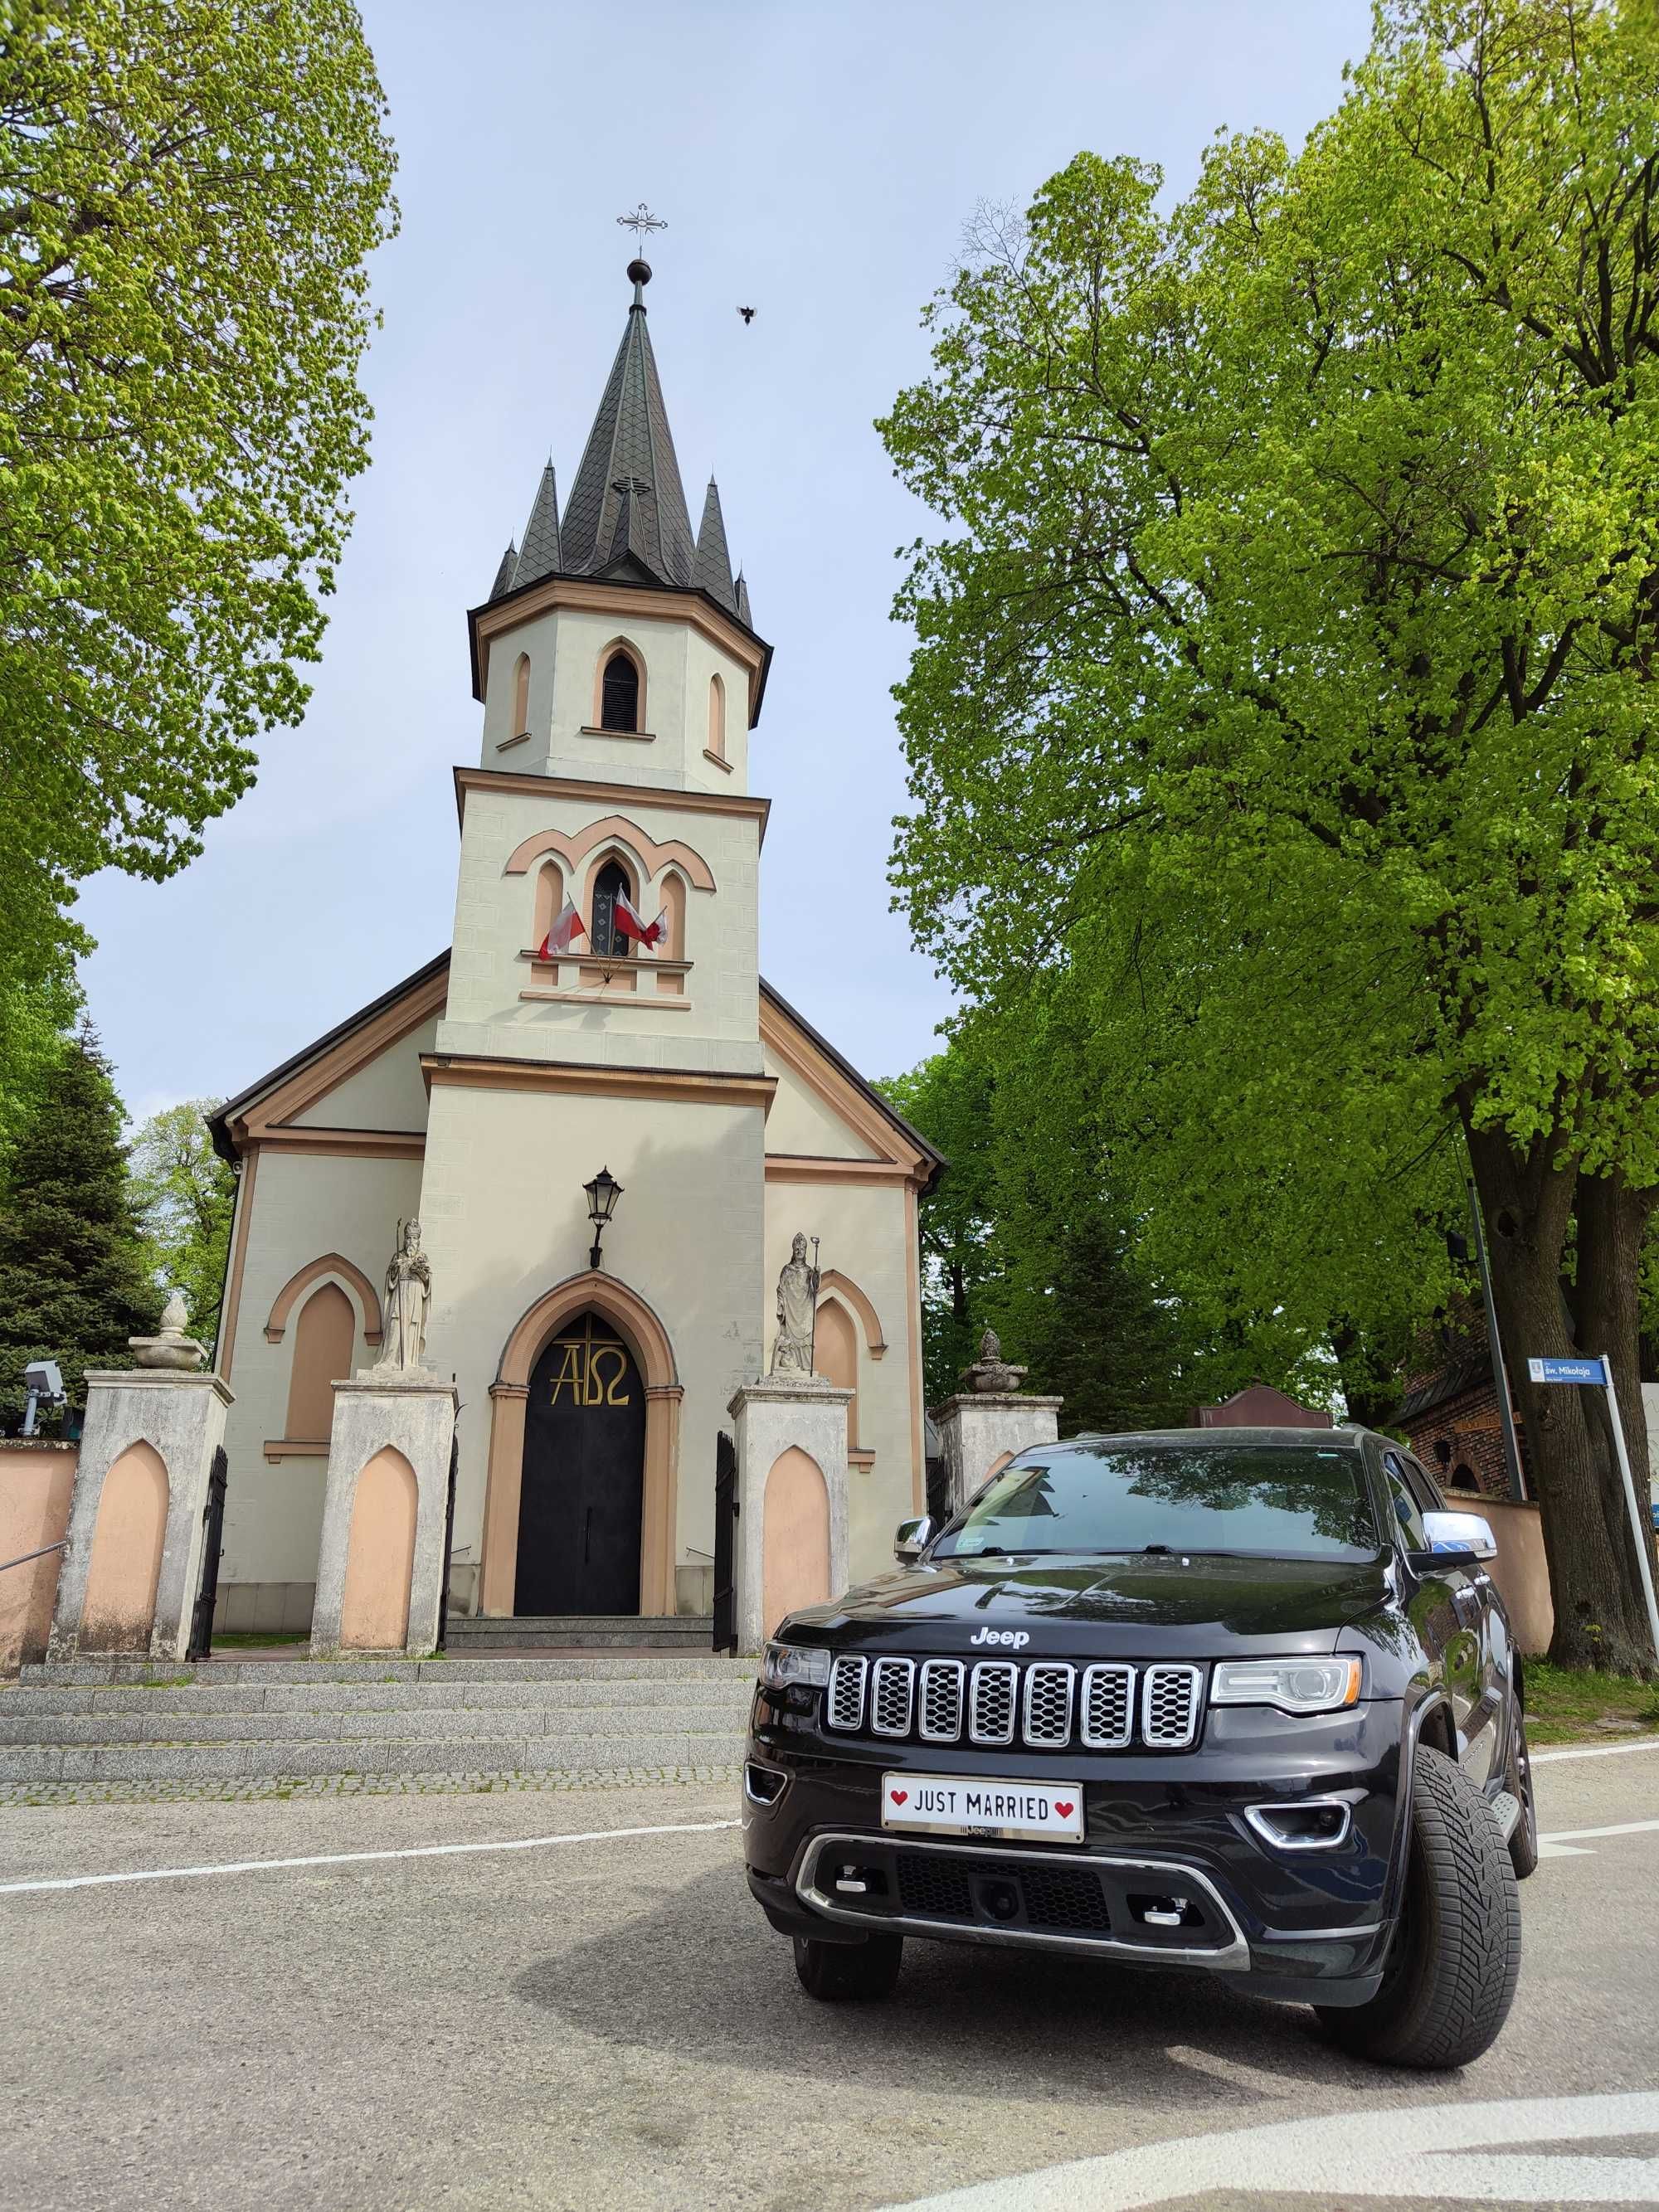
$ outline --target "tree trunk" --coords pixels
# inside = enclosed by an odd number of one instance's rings
[[[1380,1361],[1352,1321],[1344,1316],[1331,1322],[1328,1334],[1349,1420],[1370,1430],[1388,1431],[1397,1419],[1403,1395],[1398,1360]]]
[[[1632,1190],[1619,1176],[1580,1176],[1576,1196],[1578,1340],[1585,1354],[1607,1356],[1611,1361],[1620,1420],[1635,1485],[1650,1573],[1655,1564],[1650,1498],[1650,1451],[1640,1382],[1640,1325],[1638,1275],[1644,1241],[1656,1194]],[[1656,1662],[1630,1524],[1629,1506],[1601,1395],[1588,1394],[1600,1453],[1610,1542],[1621,1556],[1621,1573],[1650,1667]]]
[[[1500,1130],[1468,1131],[1470,1156],[1486,1228],[1494,1297],[1510,1382],[1526,1427],[1533,1483],[1539,1499],[1555,1619],[1549,1657],[1561,1666],[1652,1672],[1656,1664],[1629,1537],[1606,1437],[1589,1423],[1584,1391],[1530,1382],[1528,1358],[1579,1355],[1562,1302],[1559,1277],[1577,1189],[1586,1192],[1596,1256],[1589,1266],[1582,1246],[1578,1256],[1581,1311],[1588,1300],[1635,1300],[1633,1261],[1626,1292],[1603,1279],[1617,1274],[1630,1225],[1621,1212],[1613,1251],[1598,1230],[1603,1195],[1579,1182],[1576,1162],[1556,1164],[1561,1140],[1553,1133],[1519,1154]],[[1618,1372],[1623,1338],[1610,1349]]]

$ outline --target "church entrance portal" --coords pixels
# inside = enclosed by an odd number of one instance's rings
[[[518,1615],[634,1614],[639,1611],[646,1407],[645,1385],[631,1351],[605,1317],[591,1310],[572,1318],[544,1348],[532,1372],[526,1414],[514,1611]]]

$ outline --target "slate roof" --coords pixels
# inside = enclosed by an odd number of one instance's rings
[[[555,471],[550,458],[544,469],[526,526],[513,581],[514,588],[559,570],[562,553],[561,532]]]
[[[691,580],[694,587],[704,589],[731,613],[738,613],[738,602],[717,485],[712,476],[708,487],[702,520],[697,534]]]
[[[683,587],[691,583],[695,545],[648,329],[642,287],[637,282],[626,325],[566,507],[562,532],[563,574],[600,574],[616,560],[619,521],[624,525],[623,551],[641,561],[659,581]]]

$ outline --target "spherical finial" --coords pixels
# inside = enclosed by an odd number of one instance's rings
[[[636,285],[643,285],[651,280],[652,271],[649,264],[641,258],[636,258],[629,262],[626,273],[629,280]]]

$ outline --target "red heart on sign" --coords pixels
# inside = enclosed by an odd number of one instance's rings
[[[904,1790],[893,1790],[890,1794],[894,1802],[901,1806],[907,1801],[908,1793]]]
[[[1062,1819],[1070,1817],[1074,1808],[1073,1803],[1070,1802],[1055,1801],[1054,1808],[1056,1812]]]

